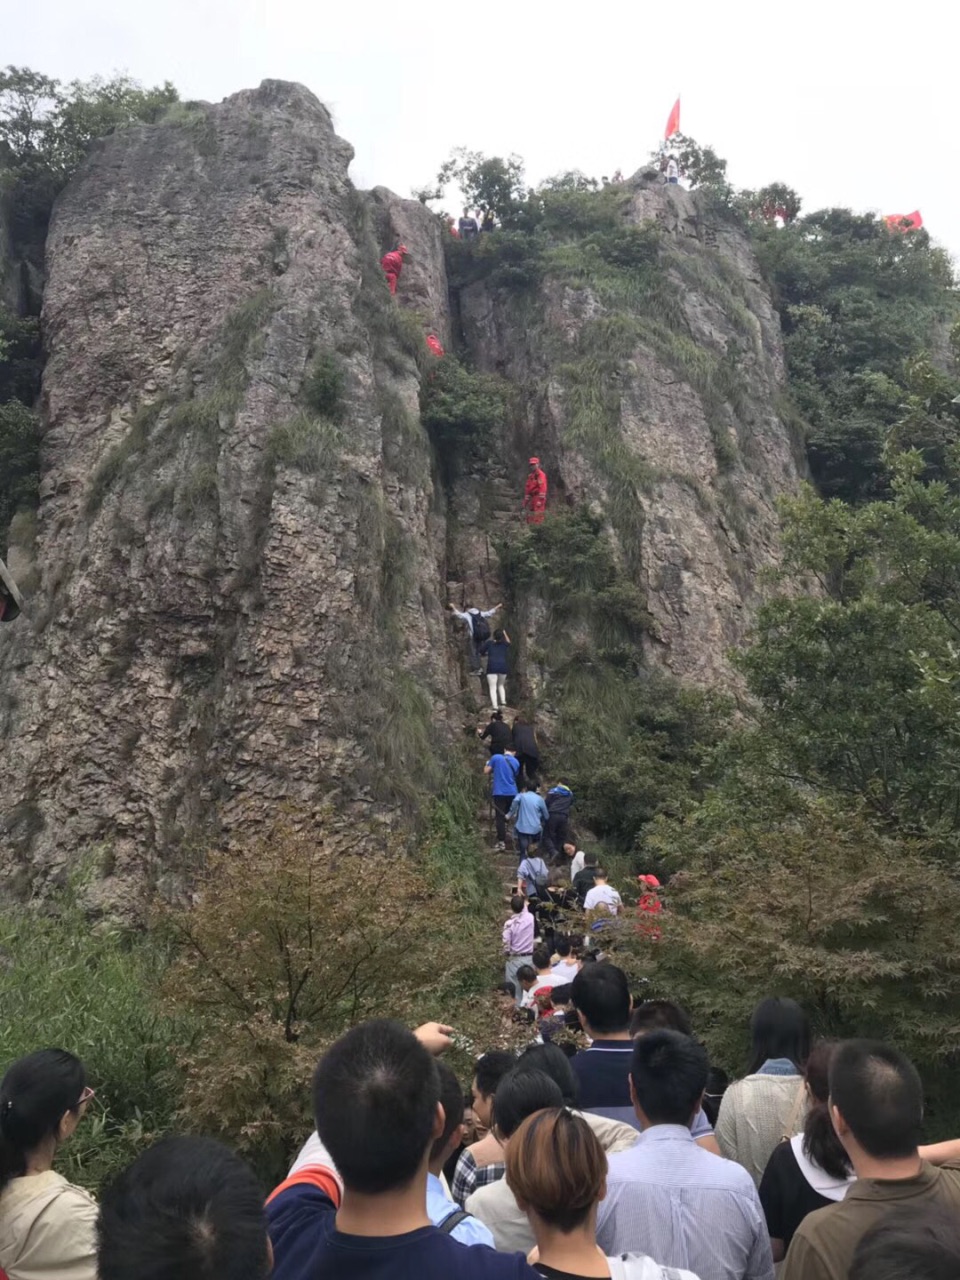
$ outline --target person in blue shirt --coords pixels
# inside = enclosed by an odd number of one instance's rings
[[[438,1070],[428,1045],[439,1051],[449,1045],[450,1028],[429,1024],[413,1033],[396,1021],[374,1020],[358,1024],[333,1044],[319,1061],[313,1080],[313,1102],[319,1146],[315,1164],[302,1166],[269,1197],[266,1213],[274,1260],[273,1280],[430,1280],[536,1280],[537,1275],[519,1254],[504,1255],[482,1245],[468,1246],[433,1224],[427,1210],[427,1186],[431,1154],[446,1125]]]
[[[484,773],[491,777],[493,802],[495,813],[497,852],[505,849],[507,815],[518,792],[519,763],[514,747],[505,747],[503,754],[492,755],[484,768]]]
[[[539,844],[543,827],[549,819],[548,807],[530,779],[524,779],[520,785],[520,793],[515,796],[507,813],[508,821],[515,821],[516,842],[521,855],[525,856],[531,843]]]

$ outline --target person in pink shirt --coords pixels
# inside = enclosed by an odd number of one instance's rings
[[[516,992],[516,1001],[519,1008],[523,993],[516,973],[523,965],[531,965],[535,930],[535,922],[533,914],[528,910],[525,898],[519,894],[514,894],[511,900],[511,915],[504,924],[502,933],[505,962],[505,980],[514,984]]]

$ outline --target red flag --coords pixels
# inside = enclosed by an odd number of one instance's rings
[[[680,131],[680,100],[679,96],[669,114],[664,137],[668,141],[672,136]]]
[[[918,210],[908,215],[886,215],[884,220],[889,228],[894,231],[903,232],[919,229],[923,227],[922,213]]]

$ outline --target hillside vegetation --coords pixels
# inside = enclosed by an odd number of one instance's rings
[[[960,1051],[960,953],[953,941],[960,896],[960,391],[956,287],[948,260],[923,231],[897,235],[874,218],[834,209],[803,216],[789,192],[787,226],[775,225],[764,193],[733,193],[716,155],[689,142],[688,162],[714,216],[749,232],[782,320],[790,380],[782,411],[808,453],[813,484],[782,504],[786,553],[779,589],[759,613],[750,645],[735,657],[742,690],[697,692],[654,674],[641,657],[651,618],[637,581],[650,469],[620,438],[615,380],[638,339],[685,373],[707,407],[718,474],[732,473],[738,448],[725,424],[740,406],[736,360],[694,350],[664,274],[685,264],[657,230],[624,222],[624,192],[573,173],[529,191],[518,162],[461,156],[446,173],[476,206],[493,210],[501,227],[473,248],[450,241],[448,267],[454,291],[483,279],[527,309],[545,280],[584,286],[602,303],[557,364],[572,437],[611,495],[604,515],[574,502],[539,525],[500,533],[497,547],[507,602],[516,613],[532,594],[546,613],[545,642],[521,649],[527,689],[542,688],[551,727],[551,765],[579,794],[578,818],[616,859],[625,893],[637,870],[669,875],[661,941],[625,928],[612,942],[638,986],[687,1003],[718,1064],[738,1070],[739,1033],[756,998],[773,990],[802,999],[821,1033],[882,1033],[915,1058],[931,1088],[931,1137],[959,1131],[960,1113],[947,1079]],[[293,814],[228,858],[210,858],[200,910],[165,909],[139,933],[102,921],[91,930],[72,890],[0,916],[9,1011],[4,1058],[56,1038],[85,1054],[105,1107],[88,1146],[74,1149],[72,1176],[93,1186],[154,1134],[178,1122],[221,1132],[275,1177],[305,1123],[303,1082],[320,1048],[354,1017],[383,1013],[416,1019],[456,1014],[466,1051],[483,1047],[496,1028],[480,996],[495,977],[499,890],[476,842],[478,789],[455,756],[442,772],[424,700],[410,675],[391,687],[416,713],[388,704],[390,748],[412,742],[428,764],[408,804],[421,818],[416,844],[386,825],[363,830],[379,857],[304,838]],[[55,191],[98,133],[167,111],[176,94],[118,82],[67,89],[13,69],[0,82],[0,158],[7,200],[31,191],[36,214],[11,234],[30,273]],[[9,297],[0,319],[0,529],[38,503],[36,306]],[[440,483],[481,462],[513,388],[478,370],[465,350],[422,386],[421,415]],[[319,472],[329,454],[298,420],[271,436],[271,459]],[[315,362],[305,394],[339,441],[341,398],[338,364]],[[384,572],[365,604],[396,613],[387,538],[383,539]],[[411,781],[388,749],[379,760],[384,795]],[[745,311],[731,280],[713,282],[733,316]],[[43,103],[44,130],[35,135],[23,102]],[[726,519],[741,518],[735,492],[725,491]],[[107,455],[116,479],[133,454]]]

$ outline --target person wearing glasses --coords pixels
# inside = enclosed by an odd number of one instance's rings
[[[0,1083],[0,1265],[11,1280],[97,1280],[96,1237],[97,1203],[86,1191],[72,1184],[52,1169],[59,1147],[72,1136],[95,1094],[87,1085],[83,1064],[73,1055],[61,1049],[45,1049],[21,1058],[9,1068]]]

